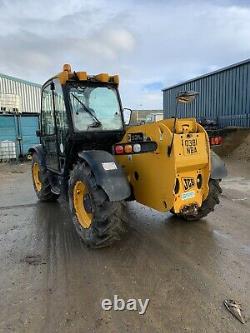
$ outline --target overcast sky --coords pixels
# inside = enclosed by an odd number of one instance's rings
[[[85,70],[91,74],[106,72],[113,74],[120,73],[120,90],[124,106],[135,108],[162,108],[162,88],[166,87],[250,57],[250,0],[192,1],[142,0],[135,1],[105,0],[57,0],[0,0],[0,72],[36,82],[42,83],[60,70],[63,63],[71,63],[74,70]]]

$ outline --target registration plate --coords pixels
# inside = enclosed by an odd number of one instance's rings
[[[184,139],[183,141],[182,139],[182,144],[184,149],[184,153],[187,154],[193,154],[197,153],[197,139]]]

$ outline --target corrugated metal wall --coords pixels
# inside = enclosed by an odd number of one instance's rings
[[[17,135],[17,125],[16,118],[13,116],[4,115],[0,115],[0,141],[8,140],[11,141],[16,141]]]
[[[39,127],[39,115],[24,114],[20,115],[0,115],[0,142],[7,140],[10,141],[15,142],[16,150],[16,156],[25,155],[28,153],[28,149],[34,145],[39,143],[39,139],[36,135],[36,131]]]
[[[163,90],[163,99],[164,117],[167,118],[173,116],[175,111],[175,99],[178,92],[188,90],[194,90],[199,92],[199,96],[191,104],[179,106],[179,116],[184,117],[196,117],[198,120],[204,118],[217,120],[221,127],[230,126],[250,127],[250,59],[226,68]]]
[[[37,84],[26,81],[12,77],[0,73],[0,95],[9,94],[20,96],[20,104],[21,112],[28,113],[39,113],[40,111],[41,90],[41,86]],[[4,103],[4,97],[3,99],[2,103]]]

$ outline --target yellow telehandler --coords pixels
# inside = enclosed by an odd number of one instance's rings
[[[124,229],[122,209],[125,201],[134,200],[162,212],[169,211],[187,220],[201,219],[213,210],[215,205],[219,203],[220,188],[219,181],[226,176],[226,169],[219,157],[210,151],[208,136],[203,127],[193,118],[180,119],[176,117],[138,126],[126,126],[125,119],[129,118],[129,110],[123,110],[118,90],[119,76],[105,74],[89,75],[85,72],[73,72],[70,65],[65,64],[62,71],[47,81],[42,88],[40,127],[36,134],[40,137],[40,144],[30,148],[32,156],[32,175],[34,188],[39,199],[43,201],[55,201],[61,196],[68,200],[73,222],[77,232],[87,246],[95,248],[107,246],[120,237]],[[177,97],[177,103],[186,103],[195,98],[196,92],[180,92]]]

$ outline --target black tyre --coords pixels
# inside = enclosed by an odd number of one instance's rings
[[[122,234],[126,231],[125,224],[125,216],[124,202],[110,202],[107,195],[101,188],[97,186],[95,178],[89,166],[83,162],[78,162],[72,171],[69,182],[69,204],[73,222],[74,225],[78,234],[87,246],[93,248],[97,248],[109,246],[115,241],[120,239]]]
[[[188,221],[196,221],[201,219],[208,215],[210,212],[214,211],[215,206],[220,203],[219,197],[222,192],[222,190],[219,184],[219,181],[214,179],[210,179],[209,184],[209,192],[208,196],[199,209],[198,207],[198,214],[196,215],[189,215],[177,214],[177,216],[179,216],[183,218]]]
[[[32,175],[33,185],[38,198],[42,201],[47,201],[52,202],[50,201],[55,201],[58,199],[59,195],[52,192],[51,186],[48,178],[47,171],[46,167],[42,166],[40,162],[36,153],[33,153],[32,158]]]

